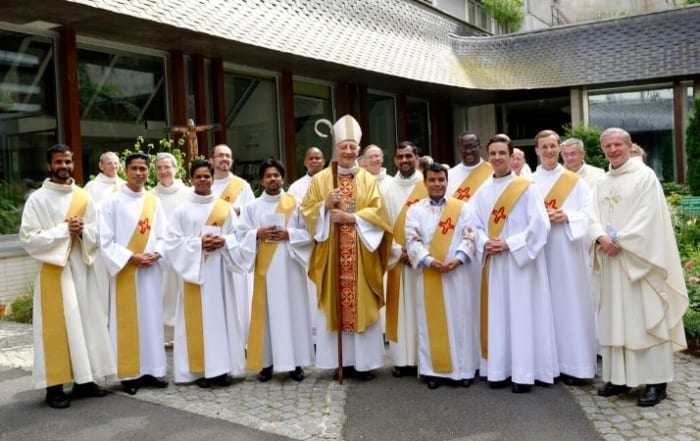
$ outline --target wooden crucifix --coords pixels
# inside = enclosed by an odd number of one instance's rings
[[[186,126],[175,126],[170,128],[171,132],[179,134],[185,138],[185,150],[187,158],[190,163],[200,155],[198,143],[198,133],[204,132],[212,129],[216,130],[220,129],[220,124],[196,125],[193,119],[189,118]]]

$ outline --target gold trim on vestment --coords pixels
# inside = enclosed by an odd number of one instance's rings
[[[563,169],[560,175],[555,182],[544,199],[545,206],[548,208],[557,209],[561,208],[566,200],[573,190],[579,178],[577,174],[564,169]]]
[[[488,162],[482,161],[463,181],[455,191],[452,197],[466,202],[475,194],[480,187],[493,173],[493,168]]]

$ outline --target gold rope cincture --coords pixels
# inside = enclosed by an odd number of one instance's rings
[[[44,262],[41,267],[40,274],[42,329],[44,357],[47,387],[72,382],[72,368],[65,316],[61,278],[64,268]],[[73,185],[71,201],[64,219],[75,217],[84,218],[89,198],[88,193],[79,187]],[[72,250],[73,240],[68,249],[68,256]]]

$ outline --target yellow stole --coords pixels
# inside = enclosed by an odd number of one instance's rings
[[[467,202],[473,195],[487,179],[487,178],[493,174],[493,168],[488,162],[482,161],[479,166],[474,169],[464,180],[456,190],[452,196],[457,199]]]
[[[183,282],[183,296],[184,314],[187,348],[189,368],[191,373],[203,373],[205,370],[204,359],[204,339],[202,309],[201,298],[201,286],[190,282]],[[205,226],[223,226],[231,210],[231,204],[220,198],[215,200],[208,217],[205,222]]]
[[[220,195],[219,198],[231,203],[235,202],[242,190],[245,182],[246,181],[234,175],[232,175],[229,182]]]
[[[117,339],[117,365],[119,378],[137,377],[140,373],[140,354],[136,279],[138,267],[129,261],[116,276],[116,295],[115,299],[116,309]],[[134,254],[143,254],[150,236],[151,228],[156,210],[156,197],[150,193],[145,193],[143,205],[137,224],[126,247]]]
[[[398,262],[395,267],[387,273],[386,304],[386,336],[388,340],[396,342],[398,338],[397,328],[398,324],[399,299],[401,275],[403,267],[402,263]],[[423,181],[419,181],[414,187],[404,204],[394,224],[393,230],[394,240],[403,248],[405,245],[405,226],[406,214],[409,207],[420,200],[428,196],[427,189]]]
[[[251,316],[247,349],[247,369],[257,371],[263,368],[263,359],[267,311],[266,298],[266,275],[278,244],[273,242],[260,241],[256,257],[254,275],[254,283]],[[286,225],[296,204],[296,197],[284,192],[274,212],[284,214]]]
[[[72,367],[65,318],[61,278],[64,268],[60,266],[44,263],[41,267],[40,273],[42,328],[44,356],[47,387],[72,382]],[[79,187],[74,185],[72,191],[72,197],[65,218],[76,217],[84,218],[89,198],[88,193]],[[68,247],[68,256],[71,251],[73,243]]]
[[[435,372],[442,373],[452,372],[452,367],[450,345],[445,313],[445,306],[441,273],[428,267],[423,270],[423,281],[424,303],[430,346],[432,364]],[[464,203],[454,198],[448,198],[444,209],[429,246],[429,254],[436,259],[444,262]]]
[[[488,238],[495,238],[499,236],[513,207],[527,188],[531,182],[527,179],[522,177],[515,177],[507,186],[496,201],[489,217],[488,230]],[[480,332],[481,354],[484,359],[488,359],[488,279],[489,271],[488,269],[490,257],[488,255],[482,268],[481,277],[480,302]]]
[[[546,208],[560,209],[574,188],[579,178],[577,174],[564,169],[547,194],[544,199]]]

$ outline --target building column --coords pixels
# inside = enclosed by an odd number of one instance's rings
[[[582,88],[571,88],[570,92],[571,123],[573,128],[578,125],[583,125],[587,124],[587,118],[585,101],[585,94]]]
[[[296,131],[294,109],[294,91],[293,74],[288,71],[283,71],[281,77],[280,86],[283,134],[283,149],[284,161],[286,168],[287,182],[292,182],[298,178],[296,167]]]
[[[171,50],[169,58],[169,70],[170,98],[171,110],[170,114],[171,118],[170,125],[174,126],[179,125],[186,126],[186,97],[184,55],[182,51],[178,50]]]
[[[407,140],[407,98],[405,93],[401,93],[396,95],[396,118],[398,141],[399,143]]]
[[[58,49],[57,58],[59,86],[61,101],[61,106],[63,142],[73,150],[74,171],[73,178],[80,184],[84,183],[83,175],[79,96],[76,34],[74,29],[63,27],[59,29]]]
[[[687,111],[685,102],[686,96],[686,87],[682,85],[679,81],[674,81],[673,88],[673,134],[674,139],[673,141],[675,161],[675,180],[678,182],[685,182],[685,123],[687,115]]]
[[[194,120],[196,125],[208,124],[207,108],[206,101],[206,85],[205,60],[203,56],[199,54],[191,54],[191,71],[194,100]],[[198,149],[198,154],[208,156],[209,150],[208,139],[208,135],[207,131],[197,131]]]
[[[211,58],[211,85],[212,93],[213,123],[218,124],[220,128],[214,132],[214,141],[215,145],[222,144],[226,144],[227,140],[226,112],[225,107],[225,78],[222,58]]]

